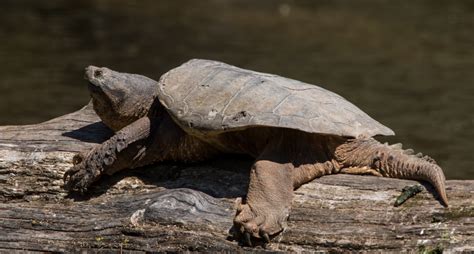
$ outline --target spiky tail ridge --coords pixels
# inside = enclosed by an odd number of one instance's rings
[[[415,155],[412,149],[403,150],[401,144],[397,144],[393,145],[383,144],[372,138],[357,138],[355,139],[350,139],[345,143],[341,145],[336,149],[335,154],[336,160],[340,163],[342,167],[367,167],[375,170],[383,176],[387,177],[418,180],[423,180],[432,184],[436,190],[445,206],[448,206],[448,203],[445,188],[445,177],[442,170],[433,159],[428,156],[424,156],[420,153]]]

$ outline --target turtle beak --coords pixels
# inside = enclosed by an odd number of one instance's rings
[[[85,68],[84,79],[86,79],[91,85],[96,86],[101,86],[101,81],[104,77],[104,69],[106,68],[101,68],[94,66],[89,66]]]
[[[85,68],[84,73],[84,79],[86,80],[90,80],[91,75],[92,77],[93,69],[96,67],[92,66],[89,66]]]
[[[91,81],[92,79],[99,78],[101,77],[103,73],[101,69],[100,71],[101,68],[94,66],[89,66],[85,68],[84,79]]]

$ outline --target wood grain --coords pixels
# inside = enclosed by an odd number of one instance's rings
[[[100,252],[193,251],[279,251],[302,252],[306,251],[337,252],[412,252],[432,250],[442,250],[446,252],[474,252],[474,180],[447,180],[447,192],[450,203],[450,208],[443,208],[434,195],[430,186],[425,185],[425,190],[399,207],[394,207],[393,203],[403,187],[418,182],[367,176],[335,175],[323,177],[305,185],[296,191],[287,229],[275,237],[270,244],[253,248],[243,247],[232,236],[232,220],[235,212],[233,206],[235,199],[245,195],[248,182],[248,173],[252,160],[246,157],[224,156],[202,164],[184,165],[171,163],[122,172],[102,179],[83,196],[69,194],[62,189],[62,176],[71,165],[72,156],[77,152],[84,151],[105,140],[113,134],[100,121],[89,105],[78,111],[35,125],[0,127],[0,250],[10,251],[17,250],[67,252],[76,251]]]

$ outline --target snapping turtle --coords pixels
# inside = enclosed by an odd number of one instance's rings
[[[83,191],[104,173],[111,174],[122,169],[138,167],[157,162],[170,160],[187,162],[204,160],[222,153],[236,153],[249,154],[256,159],[251,170],[247,199],[239,204],[234,224],[249,240],[251,236],[268,241],[270,236],[281,231],[289,214],[294,189],[322,175],[338,173],[367,174],[389,177],[425,180],[433,185],[446,207],[445,178],[442,170],[431,157],[411,153],[411,149],[403,150],[400,144],[391,145],[382,144],[371,137],[378,135],[394,135],[393,131],[373,119],[342,97],[322,88],[279,76],[246,70],[215,61],[195,59],[187,62],[163,75],[158,82],[143,76],[116,72],[106,68],[86,67],[86,74],[95,110],[105,124],[115,131],[115,135],[86,154],[76,157],[74,166],[65,173],[65,188],[74,191]]]

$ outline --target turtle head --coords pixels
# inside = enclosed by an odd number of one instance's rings
[[[148,114],[157,94],[157,82],[144,76],[134,74],[122,73],[114,71],[104,67],[89,66],[85,70],[85,78],[89,83],[88,87],[92,98],[93,106],[95,111],[106,125],[113,130],[117,131]]]

